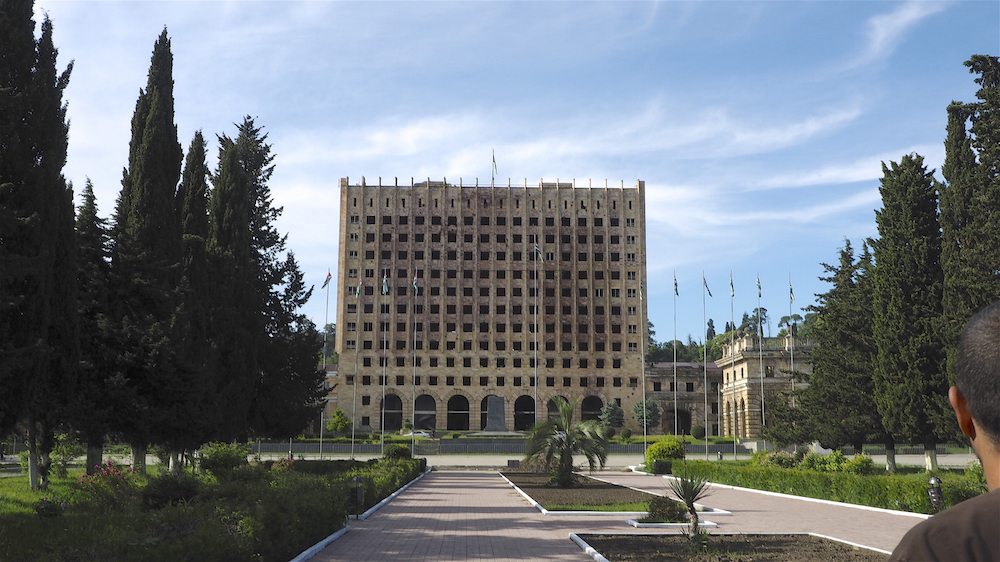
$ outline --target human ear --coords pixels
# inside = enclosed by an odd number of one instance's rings
[[[971,415],[969,411],[967,402],[965,397],[957,387],[953,386],[949,389],[949,401],[955,413],[959,426],[964,434],[971,439],[975,440],[976,436],[976,429]]]

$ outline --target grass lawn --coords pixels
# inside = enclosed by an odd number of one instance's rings
[[[646,512],[648,501],[656,496],[643,492],[587,478],[580,478],[580,485],[569,488],[562,488],[548,484],[550,476],[546,474],[519,472],[503,472],[507,478],[547,510],[560,511],[617,511]]]

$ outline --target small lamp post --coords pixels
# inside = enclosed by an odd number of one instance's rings
[[[363,481],[362,477],[356,475],[351,480],[355,485],[354,504],[355,502],[355,519],[359,519],[360,507],[362,506],[364,499],[364,489],[360,486]]]
[[[942,508],[944,503],[941,485],[941,480],[935,476],[932,476],[929,480],[929,486],[928,491],[930,502],[935,513],[939,512]]]

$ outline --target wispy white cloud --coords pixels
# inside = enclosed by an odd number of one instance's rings
[[[912,0],[901,5],[892,12],[871,17],[867,22],[866,41],[861,53],[849,64],[850,69],[884,59],[892,54],[907,33],[921,21],[927,17],[943,10],[947,7],[946,3],[917,0]]]
[[[816,169],[812,169],[784,172],[766,177],[750,185],[749,190],[784,189],[820,185],[844,184],[879,179],[882,175],[881,162],[898,161],[903,155],[915,152],[936,159],[940,152],[943,157],[943,150],[938,145],[917,145],[902,149],[864,157],[850,162],[829,164]]]

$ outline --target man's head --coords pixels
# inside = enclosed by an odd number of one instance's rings
[[[968,413],[975,422],[979,430],[985,432],[995,446],[1000,445],[1000,300],[980,310],[968,323],[962,335],[959,351],[955,384],[967,405]]]

